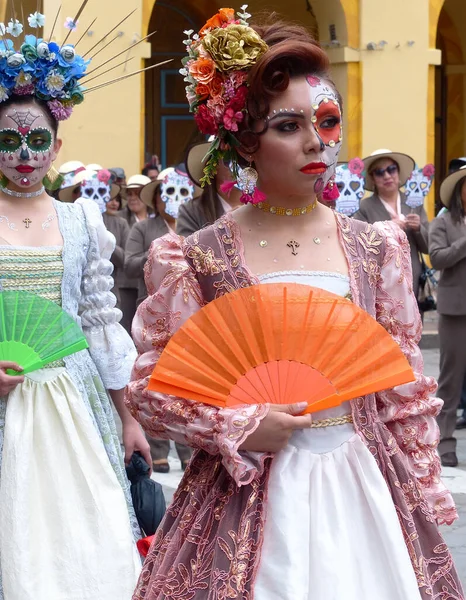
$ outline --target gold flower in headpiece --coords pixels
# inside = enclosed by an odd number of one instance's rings
[[[223,72],[231,70],[240,70],[248,68],[255,64],[258,58],[267,51],[268,46],[254,30],[248,26],[236,24],[231,24],[224,28],[218,28],[211,31],[203,38],[202,43],[206,51],[210,54],[218,69]]]

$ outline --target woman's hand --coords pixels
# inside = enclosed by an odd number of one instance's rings
[[[15,371],[20,372],[24,368],[13,362],[7,361],[0,361],[0,397],[6,396],[18,385],[24,382],[24,376],[16,376],[8,375],[6,372],[7,369],[12,369]]]
[[[398,225],[403,231],[405,231],[407,226],[407,222],[405,220],[398,218],[392,218],[392,221]]]
[[[150,447],[138,422],[134,419],[128,420],[122,424],[123,428],[123,443],[125,451],[125,456],[124,458],[126,466],[129,463],[134,452],[139,451],[150,468],[150,473],[152,473],[152,460],[150,452]]]
[[[244,442],[238,450],[261,452],[269,452],[276,453],[283,449],[287,444],[293,432],[298,429],[305,429],[310,428],[312,422],[312,418],[310,414],[298,416],[308,407],[306,401],[301,403],[286,405],[270,405],[270,411],[257,428]]]
[[[420,231],[421,225],[421,220],[419,215],[417,214],[414,213],[406,215],[406,226],[410,229],[414,231]]]

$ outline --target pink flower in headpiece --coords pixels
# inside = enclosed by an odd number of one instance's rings
[[[64,106],[59,100],[53,99],[55,100],[48,101],[47,104],[53,117],[58,121],[63,121],[68,119],[71,115],[73,110],[72,106]]]
[[[238,131],[238,123],[242,121],[244,116],[242,112],[240,111],[235,112],[233,108],[228,108],[225,112],[223,119],[224,128],[231,131]]]
[[[364,167],[364,162],[359,158],[352,158],[348,163],[348,168],[351,173],[360,176],[364,170],[365,166]]]
[[[108,185],[111,175],[110,171],[106,169],[102,169],[97,172],[97,176],[98,180]]]
[[[20,86],[16,86],[14,89],[14,94],[17,95],[23,96],[28,95],[33,95],[35,91],[35,87],[33,83],[28,85]]]
[[[225,112],[226,107],[224,99],[222,95],[219,95],[208,99],[207,104],[207,108],[212,118],[217,124],[221,124],[223,121],[223,116]]]
[[[431,178],[433,177],[435,172],[435,168],[433,164],[428,164],[424,166],[422,170],[422,174],[426,177]]]

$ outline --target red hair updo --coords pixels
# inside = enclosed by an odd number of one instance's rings
[[[251,23],[251,27],[256,31],[267,44],[269,48],[259,59],[249,72],[248,83],[247,116],[240,125],[236,136],[245,151],[252,153],[258,149],[260,142],[260,137],[267,129],[267,123],[266,118],[269,113],[271,100],[287,89],[291,78],[312,74],[329,82],[334,87],[329,75],[329,60],[327,55],[304,27],[277,19],[277,14],[273,14],[263,23]],[[260,130],[253,125],[260,121],[264,126]],[[341,107],[341,99],[337,91],[339,99]]]

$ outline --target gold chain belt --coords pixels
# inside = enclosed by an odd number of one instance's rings
[[[320,428],[332,426],[340,425],[353,422],[353,418],[351,414],[350,414],[339,417],[331,418],[313,421],[310,428]]]

